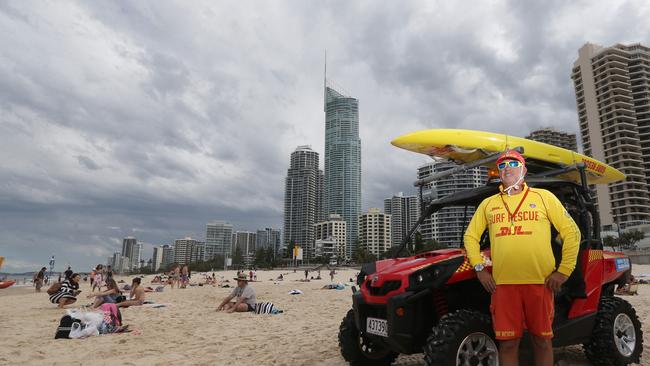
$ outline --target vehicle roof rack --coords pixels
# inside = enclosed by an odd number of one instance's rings
[[[495,162],[502,153],[503,152],[498,152],[490,155],[482,159],[460,165],[451,169],[446,170],[418,180],[412,184],[416,187],[421,187],[430,182],[444,178],[457,173],[463,172],[469,169],[477,167],[488,163]],[[510,149],[518,152],[523,155],[524,152],[524,148],[520,146]]]

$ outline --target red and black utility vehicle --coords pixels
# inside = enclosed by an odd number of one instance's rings
[[[432,251],[405,257],[399,256],[422,221],[434,213],[447,207],[463,207],[473,210],[484,199],[498,192],[498,179],[482,187],[431,200],[423,211],[419,220],[392,258],[363,265],[357,280],[358,289],[353,286],[353,306],[341,323],[338,337],[342,356],[352,365],[389,365],[401,354],[424,353],[425,365],[498,365],[498,349],[492,328],[489,308],[490,296],[479,283],[463,249],[452,248]],[[583,166],[577,165],[560,170],[531,175],[526,180],[529,186],[550,190],[559,198],[580,228],[582,236],[576,268],[555,298],[554,347],[582,344],[587,358],[595,365],[625,365],[639,362],[643,346],[641,325],[634,309],[628,302],[614,295],[616,287],[630,282],[631,262],[623,253],[604,251],[600,233],[599,217],[586,182]],[[579,170],[582,180],[582,185],[555,178],[560,173],[571,169]],[[489,259],[490,247],[488,235],[484,234],[481,241],[482,254]],[[561,243],[551,242],[558,265],[561,259]],[[472,210],[464,219],[464,226],[470,221]],[[458,247],[462,248],[462,237],[458,237]]]

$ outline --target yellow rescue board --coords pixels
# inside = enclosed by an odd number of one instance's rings
[[[435,157],[450,159],[458,163],[467,163],[476,161],[494,153],[503,151],[510,148],[523,147],[529,173],[540,173],[548,170],[561,168],[581,163],[585,163],[587,179],[589,184],[603,184],[615,182],[625,179],[625,175],[618,170],[602,162],[576,152],[551,145],[514,136],[473,130],[449,129],[430,129],[407,134],[397,138],[391,142],[394,146]],[[581,178],[576,170],[556,176],[579,183]],[[485,166],[493,167],[493,162]]]

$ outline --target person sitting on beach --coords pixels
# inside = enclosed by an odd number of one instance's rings
[[[123,301],[117,304],[116,303],[117,307],[123,307],[136,306],[143,305],[145,298],[145,289],[140,286],[141,282],[141,278],[137,277],[132,280],[132,288],[130,294],[130,300]]]
[[[216,310],[219,311],[223,310],[228,313],[237,312],[244,312],[255,311],[256,303],[256,298],[255,293],[252,287],[248,285],[248,279],[246,275],[242,273],[241,275],[233,279],[237,280],[237,286],[221,303]],[[237,298],[237,301],[231,302],[232,298]]]
[[[111,278],[106,281],[107,290],[98,292],[99,293],[93,293],[87,296],[88,298],[96,297],[92,306],[93,308],[97,308],[104,303],[117,303],[118,296],[121,296],[121,293],[116,282]]]
[[[40,271],[36,274],[34,276],[34,285],[36,289],[36,292],[40,292],[42,287],[44,283],[46,267],[42,267]]]
[[[63,308],[67,305],[74,303],[77,299],[76,296],[82,291],[79,288],[79,282],[81,277],[78,273],[73,273],[70,277],[70,279],[67,279],[62,282],[59,289],[55,293],[50,296],[50,301],[54,304],[58,304],[58,308]]]

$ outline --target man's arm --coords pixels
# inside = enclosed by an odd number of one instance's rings
[[[234,306],[227,310],[228,313],[232,313],[232,312],[236,311],[237,307],[241,304],[246,300],[243,296],[240,296],[236,302]]]
[[[488,199],[486,199],[478,207],[469,224],[464,237],[464,244],[468,258],[472,267],[483,263],[483,259],[480,255],[480,239],[487,226],[487,218],[485,214],[485,211]],[[485,270],[476,272],[477,278],[487,292],[492,293],[496,290],[496,284],[491,273]]]
[[[577,255],[579,250],[580,232],[577,226],[569,214],[558,199],[552,194],[548,192],[546,202],[547,212],[547,216],[551,222],[558,231],[563,242],[562,247],[562,260],[556,271],[547,277],[545,281],[545,286],[556,292],[560,290],[562,285],[568,278],[575,268]]]
[[[217,308],[217,310],[221,310],[225,304],[229,302],[234,296],[232,294],[227,296],[226,296]]]
[[[557,269],[558,272],[568,277],[573,271],[575,267],[581,238],[581,234],[579,229],[574,221],[557,197],[549,193],[546,200],[547,210],[547,215],[549,219],[558,232],[562,240],[562,260]]]
[[[486,199],[477,208],[470,222],[464,235],[464,246],[469,260],[472,267],[483,263],[480,253],[480,239],[487,226],[487,219],[485,213],[485,208],[488,200]]]

